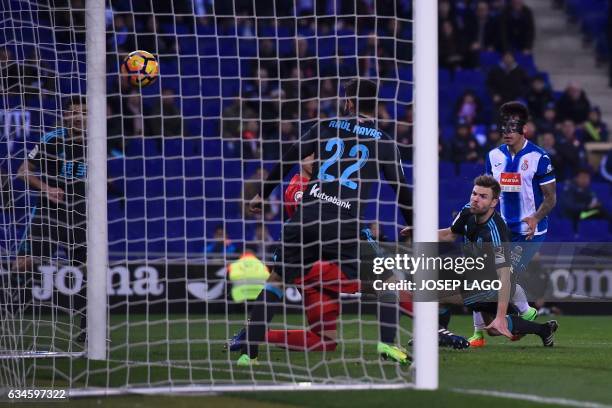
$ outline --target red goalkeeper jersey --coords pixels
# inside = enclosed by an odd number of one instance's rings
[[[354,293],[359,291],[359,282],[356,280],[350,280],[344,275],[336,264],[329,262],[324,262],[320,261],[316,262],[305,277],[296,279],[296,284],[303,284],[307,286],[317,285],[317,283],[336,293]],[[304,190],[306,189],[309,179],[296,173],[291,180],[284,194],[285,208],[289,217],[294,214],[298,204],[301,202]]]
[[[298,204],[302,201],[303,193],[307,186],[309,179],[305,177],[301,176],[301,174],[295,174],[291,180],[290,183],[285,192],[284,198],[285,204],[285,209],[289,217],[293,216]]]

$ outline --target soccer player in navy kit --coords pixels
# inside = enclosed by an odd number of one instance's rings
[[[504,143],[488,153],[486,160],[486,173],[492,175],[501,185],[500,207],[501,215],[511,231],[513,271],[519,276],[525,270],[545,239],[548,227],[548,215],[556,205],[556,186],[554,170],[549,156],[545,151],[525,138],[524,133],[529,114],[527,107],[519,102],[508,102],[500,107],[500,127]],[[523,318],[532,321],[537,317],[537,310],[529,306],[525,292],[521,286],[517,285],[512,301]],[[472,347],[483,347],[485,343],[482,327],[484,321],[476,312],[474,316],[475,331],[470,340]]]
[[[347,83],[345,109],[349,113],[346,118],[322,121],[310,129],[284,156],[282,162],[269,175],[264,185],[262,194],[254,197],[250,205],[251,211],[261,212],[262,198],[266,199],[283,178],[303,159],[314,153],[313,174],[304,192],[301,206],[283,227],[282,241],[275,255],[275,265],[269,279],[251,312],[247,328],[247,341],[243,346],[238,365],[249,365],[255,363],[258,353],[258,343],[264,342],[266,322],[270,322],[282,299],[282,281],[290,283],[304,274],[304,270],[319,260],[336,262],[342,271],[351,279],[359,278],[358,266],[360,262],[359,240],[361,236],[360,219],[365,209],[371,188],[379,183],[383,176],[397,194],[399,207],[406,221],[411,222],[411,194],[405,180],[398,149],[393,139],[377,129],[374,115],[377,103],[377,86],[374,82],[362,79],[356,79]],[[379,295],[380,342],[377,347],[378,353],[401,363],[407,363],[409,359],[406,351],[394,345],[398,319],[397,303],[398,297],[396,291],[382,291]],[[390,271],[383,279],[389,281],[395,279]]]
[[[510,232],[500,214],[495,211],[500,195],[500,185],[491,175],[484,175],[476,178],[469,203],[462,208],[450,227],[439,231],[439,242],[453,242],[461,235],[464,239],[464,256],[485,258],[485,268],[481,271],[475,270],[473,274],[466,272],[465,280],[478,280],[476,281],[499,279],[503,287],[499,290],[462,291],[464,305],[474,312],[481,313],[486,326],[482,327],[491,335],[503,335],[511,339],[515,335],[535,334],[540,337],[545,347],[553,347],[555,334],[559,324],[553,320],[541,325],[514,315],[508,315],[509,300],[515,287],[512,277],[512,271],[509,250]]]
[[[40,198],[37,206],[33,209],[27,233],[18,250],[17,258],[12,269],[18,271],[31,270],[32,258],[43,259],[51,259],[58,247],[63,247],[67,254],[70,265],[81,269],[84,274],[87,259],[86,212],[86,184],[87,170],[85,144],[86,116],[86,108],[85,99],[78,95],[67,97],[63,111],[63,126],[42,136],[40,142],[28,154],[27,158],[19,168],[18,176],[23,179],[28,187],[40,191]],[[75,310],[80,311],[85,305],[85,284],[75,300]],[[83,310],[80,326],[82,330],[76,340],[82,343],[85,339],[86,318]]]

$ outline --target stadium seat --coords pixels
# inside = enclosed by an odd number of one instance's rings
[[[186,218],[189,220],[203,220],[205,209],[204,200],[202,199],[202,195],[198,196],[195,196],[195,198],[188,198],[185,200],[186,212]]]
[[[204,77],[208,77],[217,78],[219,75],[219,62],[218,58],[214,57],[202,57],[199,59],[200,75]]]
[[[257,57],[257,51],[258,47],[257,40],[253,38],[238,38],[238,53],[240,58],[251,57]]]
[[[217,97],[221,95],[220,89],[220,85],[221,81],[220,78],[205,78],[207,79],[202,79],[201,96],[206,97]]]
[[[610,236],[608,222],[603,220],[583,220],[578,223],[578,232],[576,242],[610,242]]]
[[[219,53],[217,54],[221,57],[230,56],[238,56],[237,47],[237,38],[233,37],[218,37]]]
[[[166,195],[164,187],[164,181],[160,178],[153,178],[145,181],[146,197],[149,198],[154,198],[165,197]]]
[[[498,52],[488,51],[481,51],[479,55],[479,63],[483,70],[487,70],[493,67],[498,65],[501,60],[501,56]]]
[[[462,179],[466,179],[471,182],[475,177],[484,173],[485,169],[484,164],[476,163],[461,163],[459,167],[460,171],[460,175]]]

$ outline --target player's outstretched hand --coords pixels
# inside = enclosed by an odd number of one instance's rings
[[[412,229],[414,229],[410,226],[403,228],[400,232],[401,235],[406,237],[410,237],[412,234]]]
[[[537,220],[534,216],[528,216],[522,219],[522,221],[526,223],[527,223],[528,227],[527,239],[532,239],[535,233],[537,226],[538,221]]]
[[[49,187],[45,190],[46,196],[47,194],[48,199],[55,203],[63,203],[64,201],[64,191],[60,188]]]
[[[260,214],[262,210],[263,202],[262,197],[258,194],[253,197],[249,204],[249,210],[254,214]]]
[[[505,316],[501,316],[503,317],[496,317],[489,325],[484,328],[487,330],[492,329],[496,330],[499,334],[507,337],[511,339],[513,336],[511,332],[510,332],[508,328],[508,324],[507,320]]]

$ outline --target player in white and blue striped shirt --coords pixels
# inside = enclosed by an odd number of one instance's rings
[[[511,257],[514,273],[518,275],[523,272],[545,239],[548,228],[548,215],[556,204],[556,184],[554,170],[549,156],[544,150],[526,139],[524,133],[529,114],[527,107],[519,102],[508,102],[500,107],[500,126],[504,144],[490,151],[486,159],[486,172],[494,176],[501,186],[500,209],[502,217],[511,231],[513,246]],[[526,320],[535,320],[538,310],[529,306],[524,290],[518,284],[512,302]],[[483,343],[476,340],[482,339],[484,323],[481,316],[474,314],[475,332],[470,341],[475,344]]]

